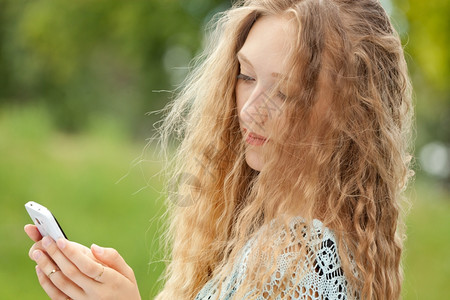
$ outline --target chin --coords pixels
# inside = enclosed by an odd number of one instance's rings
[[[261,160],[259,156],[254,153],[252,153],[251,151],[247,153],[245,158],[248,166],[254,170],[257,171],[261,171],[263,165]]]

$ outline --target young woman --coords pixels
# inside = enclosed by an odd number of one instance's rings
[[[402,274],[400,263],[404,230],[401,218],[401,195],[410,174],[408,148],[412,109],[408,75],[400,40],[377,0],[251,0],[238,2],[218,19],[205,54],[198,59],[198,65],[173,103],[161,129],[161,138],[166,150],[171,134],[175,133],[181,141],[174,160],[175,168],[172,180],[175,193],[169,193],[170,215],[166,241],[171,254],[165,277],[165,286],[156,299],[396,299],[400,297]],[[28,225],[25,230],[35,242],[29,254],[36,261],[39,281],[51,299],[79,299],[140,298],[132,271],[114,249],[93,246],[89,249],[66,240],[41,239],[34,226]]]

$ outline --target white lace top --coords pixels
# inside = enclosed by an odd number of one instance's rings
[[[310,244],[312,249],[317,245],[319,250],[313,253],[309,252],[303,263],[297,267],[295,273],[300,273],[304,275],[299,283],[295,284],[295,280],[291,279],[289,290],[285,289],[285,299],[313,299],[329,300],[338,299],[342,300],[347,299],[347,284],[341,267],[341,263],[338,255],[335,238],[333,232],[322,224],[320,221],[315,219],[312,225],[312,231]],[[226,277],[219,296],[218,292],[220,284],[217,279],[213,278],[207,282],[200,292],[196,296],[195,300],[218,299],[223,300],[232,299],[235,292],[246,276],[247,265],[246,265],[254,239],[250,239],[241,251],[242,254],[237,258],[230,275]],[[274,289],[281,289],[280,283],[280,279],[286,271],[293,255],[292,253],[284,252],[277,259],[277,268],[271,277],[271,281],[265,284],[262,290],[257,292],[257,300],[269,299],[273,299],[273,293]],[[291,228],[304,219],[297,217],[290,224]],[[255,290],[252,290],[245,294],[254,295]],[[295,249],[293,246],[286,249]],[[281,299],[280,295],[275,299]]]

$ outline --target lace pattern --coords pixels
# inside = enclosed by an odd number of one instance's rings
[[[290,263],[295,256],[293,252],[286,251],[277,257],[277,266],[276,270],[272,275],[269,282],[264,285],[261,291],[251,290],[246,293],[248,296],[257,294],[256,300],[274,299],[273,295],[275,290],[282,290],[283,297],[279,296],[275,299],[293,299],[330,300],[337,299],[342,300],[347,299],[347,283],[341,267],[341,263],[339,258],[334,234],[331,230],[324,226],[320,221],[315,219],[312,224],[311,233],[311,239],[308,245],[309,249],[320,249],[317,251],[310,251],[304,261],[296,265],[293,278],[291,278],[286,287],[281,285],[281,279],[291,264]],[[247,263],[254,240],[253,238],[246,243],[234,265],[231,273],[222,284],[220,295],[218,295],[220,284],[216,278],[209,280],[197,295],[195,300],[201,300],[218,299],[223,300],[232,299],[236,291],[242,283],[246,276]],[[303,219],[299,217],[293,219],[290,225],[291,233],[296,232],[294,229]],[[286,249],[295,249],[295,241],[290,246]],[[299,274],[302,275],[300,281],[294,277]],[[281,238],[274,242],[277,244],[280,242]],[[283,230],[282,235],[287,233]]]

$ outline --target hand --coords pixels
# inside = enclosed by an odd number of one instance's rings
[[[30,238],[32,240],[35,242],[29,251],[29,256],[33,261],[32,253],[36,250],[40,250],[45,252],[45,250],[41,242],[42,237],[39,231],[35,225],[27,224],[24,228],[25,231]],[[87,247],[83,245],[73,242],[78,247],[80,251],[88,256],[93,259],[97,261],[97,260],[93,255],[90,249]]]
[[[41,241],[39,236],[31,231],[35,229],[26,228],[25,230],[30,237],[37,242],[32,248],[31,256],[37,263],[36,269],[40,284],[51,299],[140,299],[139,293],[133,270],[129,267],[115,249],[109,248],[104,248],[94,245],[90,249],[79,244],[61,238],[56,243],[49,237],[44,237]]]

